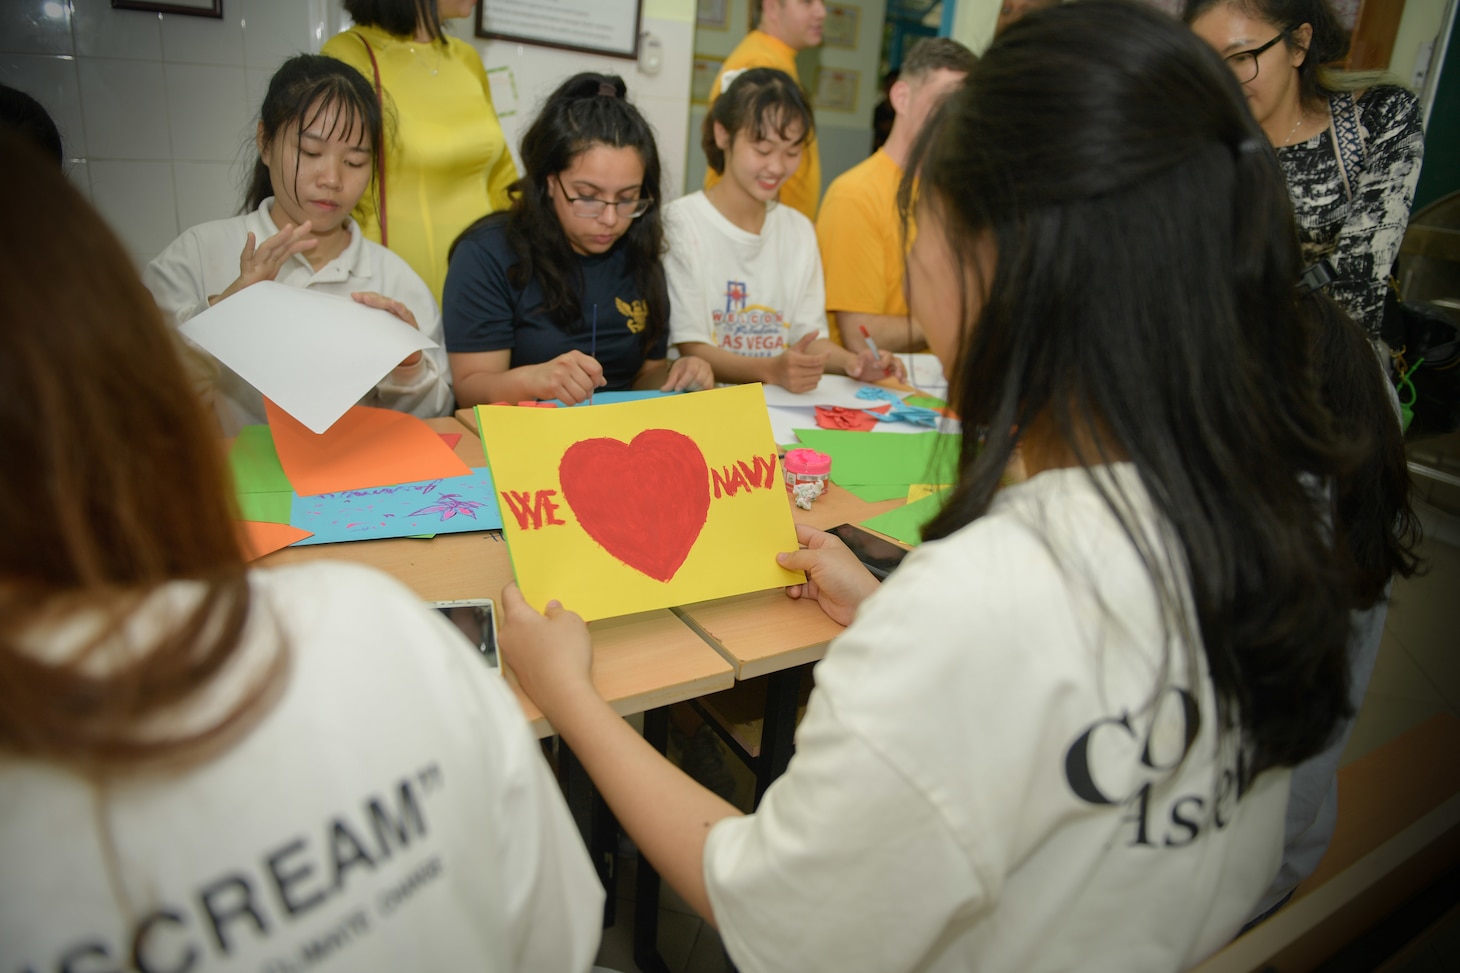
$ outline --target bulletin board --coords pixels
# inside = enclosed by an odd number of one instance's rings
[[[475,36],[631,59],[637,58],[642,15],[641,0],[556,0],[550,3],[539,0],[492,0],[476,6]]]

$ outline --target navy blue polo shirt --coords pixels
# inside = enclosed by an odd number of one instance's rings
[[[506,238],[506,218],[491,220],[462,236],[451,258],[443,292],[443,324],[448,352],[512,351],[510,367],[544,363],[572,349],[595,356],[604,370],[605,390],[629,390],[644,362],[667,357],[668,327],[646,354],[642,341],[648,309],[634,282],[622,240],[604,255],[572,255],[581,269],[583,288],[581,332],[569,333],[552,320],[543,307],[542,287],[535,278],[523,289],[514,288],[508,281],[508,269],[519,261]],[[592,324],[596,306],[596,345]]]

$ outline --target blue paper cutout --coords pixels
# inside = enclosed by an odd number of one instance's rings
[[[475,467],[469,475],[306,497],[293,496],[290,521],[293,526],[313,532],[313,536],[296,542],[296,546],[359,540],[500,529],[502,522],[489,469]]]

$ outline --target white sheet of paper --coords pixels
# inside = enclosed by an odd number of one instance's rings
[[[778,386],[768,385],[762,386],[768,406],[813,407],[817,405],[862,408],[877,405],[879,400],[858,399],[856,391],[868,384],[846,376],[836,375],[823,375],[816,389],[805,393],[792,393]],[[897,392],[899,396],[910,393]]]
[[[914,388],[938,397],[943,397],[943,393],[948,392],[948,378],[943,377],[943,362],[927,352],[922,352],[916,355],[898,355],[898,359],[908,371],[908,384]]]
[[[814,406],[798,407],[776,406],[768,406],[767,411],[770,418],[774,440],[779,446],[794,445],[799,442],[794,432],[795,429],[816,428]]]
[[[767,407],[775,442],[780,446],[794,445],[799,442],[793,430],[816,427],[814,406],[797,407],[772,405]],[[899,421],[888,422],[880,421],[869,431],[884,434],[912,434],[930,431],[930,427]],[[957,433],[961,431],[961,422],[940,416],[938,432]]]
[[[944,397],[949,385],[943,373],[942,364],[936,356],[930,353],[917,353],[915,354],[901,354],[897,356],[903,363],[908,373],[907,384],[937,397]]]
[[[436,344],[391,313],[359,304],[353,300],[265,280],[247,287],[184,323],[178,330],[316,433],[324,432],[407,356]]]

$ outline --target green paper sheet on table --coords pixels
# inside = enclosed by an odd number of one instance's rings
[[[938,492],[860,522],[865,526],[909,545],[916,546],[921,542],[921,528],[940,511],[945,498],[944,492]]]
[[[872,503],[901,498],[906,495],[908,488],[906,484],[893,483],[891,484],[837,484],[844,489],[866,502]]]
[[[831,480],[839,486],[875,484],[901,484],[903,489],[884,498],[905,496],[907,486],[914,483],[950,483],[955,480],[960,440],[960,435],[931,431],[912,434],[876,434],[860,431],[796,429],[801,444],[832,456]]]
[[[269,427],[262,425],[242,427],[229,452],[228,458],[242,521],[288,524],[294,490],[282,468]]]

